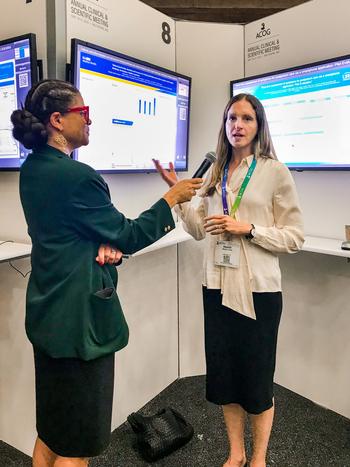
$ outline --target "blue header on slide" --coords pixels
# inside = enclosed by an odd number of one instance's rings
[[[112,77],[155,88],[161,92],[173,95],[177,95],[177,80],[160,74],[156,74],[142,69],[143,68],[128,65],[127,63],[114,61],[81,51],[80,60],[80,67],[81,69],[103,74]]]
[[[262,77],[242,82],[234,83],[234,95],[241,91],[246,91],[254,95],[260,100],[292,96],[316,91],[320,91],[350,85],[350,60],[343,61],[330,65],[322,65],[301,70],[295,70],[283,73],[273,76]]]
[[[13,78],[15,73],[14,67],[14,63],[12,62],[6,62],[4,63],[0,63],[0,80],[3,80]]]

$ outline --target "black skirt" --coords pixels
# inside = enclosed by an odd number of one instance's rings
[[[52,358],[34,349],[36,397],[36,418],[38,437],[56,454],[65,457],[92,457],[101,453],[108,445],[110,441],[114,380],[114,353],[91,361],[85,361],[74,358]]]
[[[273,382],[275,367],[278,329],[282,310],[282,292],[253,293],[256,320],[244,316],[222,305],[222,296],[220,290],[203,288],[206,363],[207,367],[206,396],[207,400],[216,404],[223,405],[234,403],[238,404],[246,411],[251,414],[259,414],[273,406]]]

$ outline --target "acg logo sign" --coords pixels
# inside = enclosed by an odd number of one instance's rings
[[[261,27],[259,32],[256,35],[256,39],[262,38],[271,34],[271,30],[270,28],[266,28],[265,23],[261,23]]]

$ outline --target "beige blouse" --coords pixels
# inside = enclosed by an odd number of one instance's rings
[[[204,216],[223,214],[220,182],[213,196],[202,198],[198,207],[194,208],[189,201],[174,208],[184,222],[184,229],[197,240],[205,239],[205,247],[203,277],[203,284],[210,289],[220,289],[222,294],[222,304],[252,319],[256,319],[253,301],[252,292],[272,292],[281,291],[281,276],[278,257],[278,253],[294,253],[300,250],[304,242],[302,217],[294,181],[287,167],[279,161],[259,157],[254,171],[235,216],[237,220],[255,224],[255,237],[249,241],[244,236],[240,236],[240,260],[238,268],[216,266],[214,260],[216,242],[223,239],[222,235],[211,235],[206,233],[203,227]],[[252,154],[243,160],[234,171],[227,189],[229,211],[233,204],[253,158]],[[225,234],[225,241],[232,235]]]

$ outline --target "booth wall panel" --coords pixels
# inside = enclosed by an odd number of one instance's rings
[[[240,77],[243,73],[243,26],[205,23],[177,22],[176,27],[176,51],[177,65],[185,74],[189,74],[193,78],[191,119],[190,124],[190,175],[199,166],[207,152],[216,149],[217,138],[224,108],[229,98],[229,83],[231,79]],[[179,245],[179,310],[180,332],[179,336],[180,344],[180,377],[188,376],[205,373],[204,354],[202,298],[201,293],[203,243],[192,240]]]
[[[31,346],[25,334],[24,325],[25,294],[28,278],[23,278],[6,263],[2,263],[0,267],[0,420],[0,438],[10,444],[27,453],[32,451],[35,436],[34,371],[33,356]],[[1,4],[0,25],[0,40],[28,33],[36,33],[37,57],[43,60],[44,73],[46,72],[47,40],[47,16],[46,0],[36,0],[28,4],[23,0],[2,0]],[[20,242],[28,242],[27,229],[19,198],[18,185],[19,177],[17,172],[0,172],[0,241],[9,240]],[[30,270],[30,263],[28,259],[14,261],[14,265],[24,272]]]
[[[131,412],[139,409],[177,378],[178,372],[178,329],[177,306],[177,257],[176,246],[171,246],[150,253],[125,260],[123,265],[119,269],[120,282],[118,288],[120,298],[130,330],[130,338],[128,346],[116,355],[116,377],[113,418],[113,427],[119,426]]]
[[[178,375],[177,278],[176,246],[127,260],[120,268],[119,292],[130,327],[130,343],[128,347],[116,355],[116,384],[112,429],[122,423],[130,412],[138,409],[176,379]],[[172,19],[136,0],[83,0],[79,2],[102,8],[109,14],[109,27],[107,32],[80,21],[73,21],[69,14],[70,1],[50,0],[50,6],[50,28],[55,28],[56,46],[56,57],[50,57],[58,73],[64,69],[65,62],[70,60],[66,50],[72,36],[119,51],[170,69],[175,69],[175,24]],[[0,439],[30,455],[36,435],[33,362],[31,346],[24,333],[25,293],[27,280],[23,279],[6,264],[0,264],[0,280],[1,371],[0,384],[1,406]],[[104,176],[110,188],[113,204],[129,218],[133,218],[156,202],[168,188],[156,173],[136,175],[110,175]],[[0,173],[0,240],[29,241],[18,193],[18,173]],[[6,17],[0,16],[1,33],[3,23],[15,24],[21,16],[22,29],[6,25],[6,36],[32,31],[38,33],[38,50],[45,50],[46,43],[45,1],[35,0],[30,4],[33,8],[35,20],[29,14],[24,1],[11,0],[6,7]],[[161,36],[163,20],[171,26],[172,42],[168,45],[163,42]],[[64,14],[64,20],[54,17],[58,14]],[[39,34],[33,24],[45,31]],[[29,268],[29,261],[25,260],[25,270]],[[58,39],[65,36],[64,41]]]
[[[17,36],[28,33],[35,33],[37,40],[37,53],[38,59],[42,59],[44,66],[46,66],[47,44],[46,36],[47,36],[46,18],[47,10],[46,5],[48,0],[35,0],[28,4],[23,0],[2,0],[1,3],[0,26],[0,40],[6,39],[10,37]]]
[[[46,71],[47,39],[46,16],[47,12],[46,5],[46,0],[39,0],[26,4],[24,0],[4,0],[1,2],[0,27],[0,41],[12,37],[30,33],[36,33],[37,51],[37,58],[43,60],[44,71]],[[5,239],[10,238],[16,241],[28,241],[25,220],[21,208],[18,190],[18,173],[8,173],[0,172],[0,217],[1,221],[0,236]]]
[[[120,269],[118,289],[130,327],[130,343],[126,349],[116,355],[116,371],[115,402],[113,412],[113,429],[124,421],[130,412],[138,409],[176,379],[178,375],[177,317],[176,250],[174,246],[128,260]],[[137,0],[101,0],[96,6],[108,16],[108,28],[104,30],[82,21],[71,15],[72,0],[66,0],[66,35],[67,61],[70,59],[70,38],[78,38],[155,64],[162,67],[175,70],[175,22],[170,18]],[[129,218],[136,217],[155,202],[167,191],[167,187],[157,174],[103,174],[104,178],[108,183],[114,205]],[[169,45],[162,40],[162,24],[165,20],[170,25],[172,41]],[[93,122],[93,110],[91,116]]]
[[[284,309],[282,317],[277,358],[276,382],[312,400],[345,416],[350,417],[350,402],[345,388],[349,386],[348,363],[350,359],[349,335],[350,331],[350,319],[349,264],[342,258],[303,252],[295,256],[281,256],[281,263],[284,297]],[[350,31],[348,25],[350,6],[347,0],[338,0],[335,8],[330,9],[330,3],[324,0],[314,0],[245,26],[245,62],[246,76],[258,74],[350,54]],[[304,172],[293,172],[303,212],[306,234],[320,237],[339,238],[339,245],[344,237],[344,225],[350,223],[350,214],[348,203],[350,196],[350,172]],[[248,60],[247,51],[249,44],[255,41],[262,22],[280,42],[280,52],[253,60]],[[333,125],[340,125],[340,121],[336,118]],[[334,151],[338,142],[334,141]]]
[[[25,295],[28,279],[22,277],[6,263],[0,263],[0,415],[0,439],[22,451],[31,454],[36,436],[35,429],[34,364],[32,347],[26,336],[24,327],[25,307]],[[22,271],[27,272],[30,268],[30,263],[28,259],[14,261],[14,265]]]
[[[297,255],[285,256],[281,259],[284,295],[284,309],[281,322],[278,345],[277,360],[276,382],[317,403],[350,418],[350,401],[347,389],[350,385],[349,361],[350,357],[350,334],[349,311],[350,293],[349,289],[350,277],[350,266],[346,258],[322,255],[315,253],[302,252]]]

